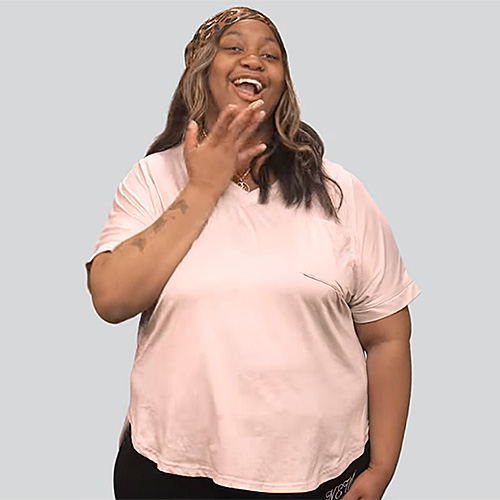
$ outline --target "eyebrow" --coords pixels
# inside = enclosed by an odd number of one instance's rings
[[[242,36],[243,35],[239,32],[235,30],[231,30],[224,33],[221,38],[231,35],[235,35],[241,38]],[[277,41],[274,38],[266,36],[267,37],[261,37],[260,41],[275,43],[277,45],[278,45]]]

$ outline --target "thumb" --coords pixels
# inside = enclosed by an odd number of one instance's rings
[[[193,119],[188,125],[185,141],[185,151],[189,151],[196,148],[198,145],[198,125]]]

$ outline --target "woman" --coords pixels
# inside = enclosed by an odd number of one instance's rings
[[[131,397],[114,471],[115,498],[285,498],[368,499],[381,498],[394,472],[400,451],[407,416],[410,388],[410,322],[407,304],[419,294],[404,267],[389,226],[360,182],[341,167],[323,159],[323,143],[314,130],[301,121],[283,42],[274,24],[260,12],[240,6],[220,13],[203,24],[185,50],[186,69],[174,95],[165,129],[118,187],[113,207],[88,265],[89,287],[96,310],[103,319],[115,324],[141,313],[137,350],[131,377]]]

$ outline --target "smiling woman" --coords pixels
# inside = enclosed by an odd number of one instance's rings
[[[336,217],[336,205],[341,205],[342,193],[335,179],[330,178],[322,166],[324,147],[320,138],[313,128],[301,121],[300,112],[290,73],[285,45],[275,25],[268,17],[253,9],[237,7],[219,13],[202,25],[185,49],[186,68],[173,97],[165,130],[156,139],[147,151],[147,156],[177,146],[184,140],[190,119],[196,123],[200,138],[206,136],[219,112],[231,105],[238,107],[260,100],[261,104],[255,103],[254,115],[250,119],[263,121],[252,132],[253,144],[264,142],[267,151],[260,150],[257,156],[251,158],[249,165],[239,165],[231,179],[241,187],[249,191],[258,188],[260,202],[267,202],[270,186],[277,181],[286,206],[305,204],[309,208],[314,197],[329,217]],[[258,81],[262,88],[237,88],[234,84],[239,76]],[[328,190],[329,184],[335,188],[337,197],[333,199]]]
[[[240,21],[230,29],[223,33],[219,40],[217,53],[211,65],[208,82],[211,99],[206,118],[208,130],[215,123],[218,114],[230,104],[234,104],[240,108],[259,99],[264,101],[262,108],[266,117],[259,130],[261,140],[268,140],[272,137],[273,127],[272,118],[276,107],[282,95],[284,87],[284,66],[279,45],[270,28],[260,21],[248,19]]]
[[[407,305],[420,293],[403,265],[389,225],[361,183],[349,172],[324,158],[322,139],[301,117],[289,70],[286,48],[274,23],[261,12],[237,6],[217,14],[202,25],[185,49],[186,67],[172,100],[165,128],[118,187],[113,206],[87,267],[89,287],[97,313],[113,324],[140,314],[137,350],[131,377],[130,401],[114,469],[115,498],[251,498],[380,499],[392,476],[399,456],[408,408],[410,372],[410,323]]]

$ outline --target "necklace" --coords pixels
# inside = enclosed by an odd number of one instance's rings
[[[235,174],[232,179],[237,185],[239,187],[245,191],[248,192],[250,191],[250,187],[248,183],[244,182],[245,177],[250,173],[251,167],[242,175],[244,176],[240,176],[237,174]]]

